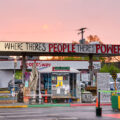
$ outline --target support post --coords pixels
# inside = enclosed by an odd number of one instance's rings
[[[39,104],[43,103],[42,102],[41,89],[41,73],[38,73],[39,77]]]
[[[73,86],[73,92],[72,96],[74,97],[74,72],[73,74],[73,82],[72,80],[73,84],[72,82]]]
[[[16,89],[15,84],[15,75],[17,64],[17,60],[15,55],[14,60],[14,70],[13,77],[14,75],[13,80],[13,86],[12,91],[13,101],[13,105],[15,101],[15,93]]]
[[[24,54],[22,57],[22,81],[24,84],[25,80],[24,82],[25,78],[26,66],[26,56]]]
[[[89,55],[89,69],[90,77],[91,87],[93,84],[93,55]]]
[[[82,81],[81,74],[81,70],[80,72],[80,103],[82,103],[82,95],[81,82]]]

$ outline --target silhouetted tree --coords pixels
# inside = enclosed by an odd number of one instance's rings
[[[97,35],[89,35],[87,38],[88,43],[93,42],[99,42],[100,44],[104,44],[103,43]]]

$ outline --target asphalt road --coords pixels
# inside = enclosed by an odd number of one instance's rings
[[[101,117],[96,117],[95,106],[89,106],[91,107],[85,106],[81,106],[79,107],[57,107],[41,108],[15,108],[11,109],[11,108],[0,109],[0,120],[120,120],[120,118],[105,117],[104,115],[111,114],[116,114],[116,115],[120,113],[118,112],[113,112],[112,108],[110,107],[112,106],[106,106],[102,107],[102,112],[103,116]]]

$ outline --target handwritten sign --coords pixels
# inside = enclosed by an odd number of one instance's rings
[[[90,53],[98,55],[103,55],[108,54],[115,55],[119,55],[120,53],[120,45],[111,45],[95,44],[80,44],[64,43],[42,43],[34,42],[36,43],[32,42],[0,42],[0,51],[5,52],[13,51],[14,52],[34,52],[51,53],[80,53],[88,54]]]

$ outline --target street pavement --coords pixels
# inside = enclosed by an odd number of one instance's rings
[[[0,120],[120,120],[120,112],[114,112],[111,107],[112,106],[102,106],[102,117],[96,117],[96,110],[95,106],[79,106],[77,107],[54,107],[38,108],[6,108],[1,108],[0,111]]]

